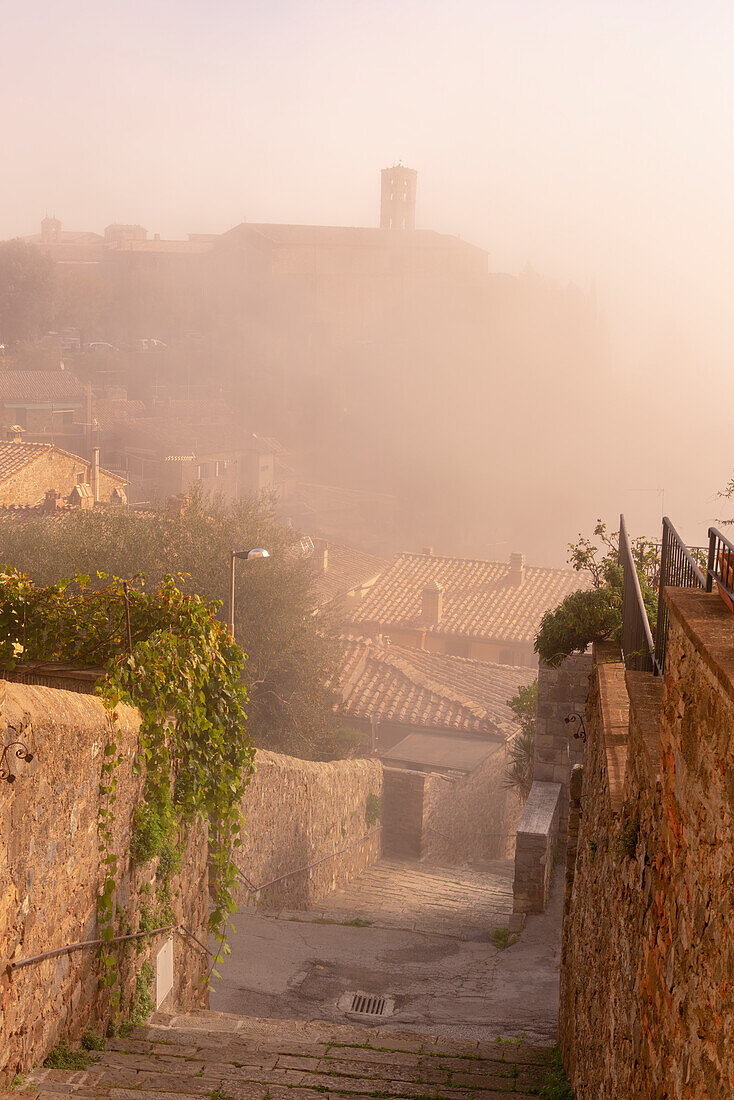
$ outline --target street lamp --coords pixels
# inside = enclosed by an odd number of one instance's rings
[[[233,639],[235,631],[234,627],[235,615],[235,564],[237,559],[243,559],[247,561],[262,558],[269,558],[270,554],[268,550],[261,548],[254,548],[246,551],[240,551],[230,550],[230,557],[229,600],[229,631]]]

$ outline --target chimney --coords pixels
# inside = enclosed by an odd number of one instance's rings
[[[433,556],[433,546],[424,546],[421,551],[422,555],[427,556]]]
[[[509,561],[509,570],[508,579],[510,584],[515,587],[519,587],[523,584],[525,577],[525,556],[521,553],[511,553]]]
[[[91,476],[91,486],[93,501],[94,505],[99,502],[99,463],[100,447],[95,445],[92,449]]]
[[[314,561],[316,569],[319,573],[326,574],[328,571],[328,543],[324,540],[318,540],[314,546]]]
[[[424,586],[422,594],[422,606],[421,617],[424,622],[436,624],[440,622],[442,617],[442,611],[443,589],[439,586],[435,580],[431,580]]]
[[[22,437],[24,433],[24,429],[19,425],[15,424],[8,428],[6,437],[8,441],[19,443],[22,442]]]
[[[64,505],[59,494],[55,489],[50,489],[45,492],[45,496],[42,507],[44,512],[49,513],[54,513]]]

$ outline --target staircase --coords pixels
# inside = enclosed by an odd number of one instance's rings
[[[532,1100],[544,1080],[550,1052],[512,1041],[478,1042],[318,1021],[256,1019],[203,1010],[180,1016],[155,1015],[148,1025],[135,1028],[129,1038],[109,1039],[106,1050],[95,1055],[98,1060],[86,1070],[72,1071],[40,1068],[32,1072],[18,1091],[7,1094],[49,1100],[69,1100],[69,1096],[103,1100],[207,1100],[314,1100],[376,1098],[383,1100],[513,1100]]]

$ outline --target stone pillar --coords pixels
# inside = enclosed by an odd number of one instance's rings
[[[593,663],[592,653],[568,656],[557,668],[540,662],[538,678],[538,699],[533,778],[538,781],[560,783],[562,788],[560,803],[559,841],[565,844],[568,822],[569,782],[572,765],[583,762],[583,739],[574,735],[580,732],[581,725],[578,721],[567,723],[565,719],[574,714],[584,715]]]

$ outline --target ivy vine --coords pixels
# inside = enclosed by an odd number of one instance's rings
[[[120,860],[114,846],[118,773],[122,757],[116,726],[118,704],[128,703],[142,714],[135,771],[145,775],[143,799],[135,809],[131,847],[132,859],[140,865],[158,856],[167,877],[176,866],[175,836],[179,827],[201,817],[209,823],[209,865],[215,903],[208,922],[219,944],[215,962],[229,952],[226,942],[228,919],[235,911],[233,849],[242,842],[241,798],[253,772],[254,750],[247,733],[246,694],[241,678],[245,656],[216,616],[221,605],[183,592],[171,574],[149,591],[142,573],[135,576],[126,592],[121,580],[99,572],[95,579],[80,574],[52,586],[34,586],[27,575],[7,569],[0,577],[0,662],[10,668],[29,660],[57,660],[81,666],[102,666],[103,673],[96,688],[108,713],[109,733],[101,768],[98,835],[103,878],[98,897],[99,936],[109,945],[114,938],[115,894]],[[114,986],[117,971],[109,946],[102,953],[103,985]],[[131,650],[128,639],[126,601],[129,608]]]

